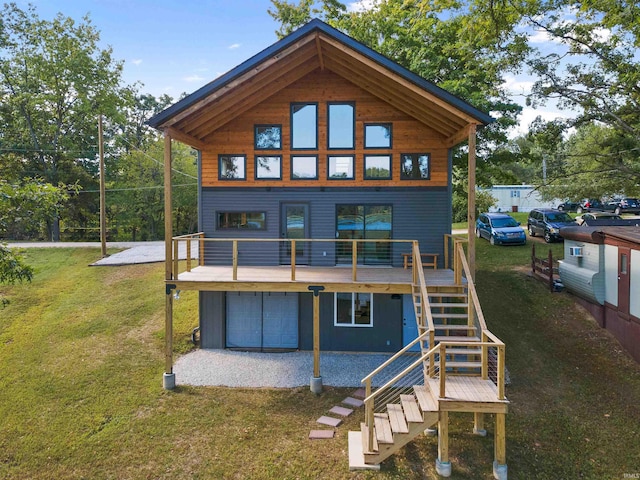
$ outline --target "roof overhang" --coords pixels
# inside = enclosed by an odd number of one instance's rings
[[[439,135],[445,145],[453,146],[467,139],[471,127],[485,125],[493,121],[491,117],[462,100],[319,20],[315,19],[271,46],[152,118],[148,122],[152,127],[165,131],[178,140],[200,149],[204,148],[215,131],[291,84],[316,70],[328,70],[344,78],[429,127]]]

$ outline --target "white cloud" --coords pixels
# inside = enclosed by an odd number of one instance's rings
[[[374,9],[378,4],[378,0],[360,0],[358,1],[349,3],[347,6],[347,10],[350,12],[362,12]]]
[[[204,79],[204,77],[202,77],[196,74],[193,75],[185,77],[183,77],[183,80],[190,83],[203,81]]]
[[[134,59],[130,61],[132,62],[131,63],[137,66],[141,64],[142,63],[142,59]]]
[[[522,113],[520,115],[519,120],[519,124],[509,135],[511,138],[528,133],[530,125],[537,117],[541,117],[544,121],[551,121],[559,118],[564,119],[569,118],[573,115],[569,115],[568,112],[561,111],[554,109],[540,109],[528,107],[523,107]]]
[[[530,94],[533,86],[534,82],[530,77],[520,76],[507,75],[504,82],[502,86],[508,91],[514,95],[519,95],[521,96]]]
[[[235,43],[231,45],[227,48],[231,50],[239,48],[242,45],[239,43]]]

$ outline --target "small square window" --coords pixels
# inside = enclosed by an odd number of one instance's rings
[[[246,180],[246,157],[243,155],[219,155],[219,180]]]
[[[313,180],[318,179],[318,157],[315,155],[296,155],[291,157],[291,180]]]
[[[281,179],[282,177],[281,163],[282,157],[280,156],[255,156],[255,179]]]
[[[328,179],[332,179],[345,180],[354,179],[354,156],[328,156]]]
[[[390,179],[392,178],[391,171],[391,155],[366,155],[364,158],[364,178],[368,180]]]
[[[255,125],[255,149],[265,149],[278,150],[282,148],[282,129],[281,125]]]
[[[381,124],[365,124],[364,129],[364,144],[365,148],[391,148],[392,144],[392,123],[383,123]]]
[[[373,327],[373,295],[370,293],[346,293],[338,292],[334,294],[334,326],[345,327]]]
[[[418,153],[414,154],[401,154],[401,180],[411,180],[430,179],[430,154],[422,153]]]

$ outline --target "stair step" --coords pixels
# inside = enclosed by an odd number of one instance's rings
[[[433,313],[432,311],[432,316],[434,319],[437,318],[456,318],[460,319],[464,318],[468,318],[468,313]]]
[[[421,413],[416,399],[413,395],[400,395],[401,402],[402,406],[407,422],[414,423],[420,423],[423,421],[423,417]]]
[[[428,294],[430,298],[436,297],[445,298],[459,298],[468,297],[468,294],[465,292],[430,292]]]
[[[377,439],[379,444],[393,444],[393,436],[389,419],[387,414],[383,413],[374,413],[374,417],[375,435]]]
[[[481,355],[482,353],[482,349],[480,348],[468,348],[461,347],[457,348],[450,348],[446,349],[447,355]]]
[[[434,412],[438,411],[438,406],[433,398],[429,389],[425,386],[414,386],[413,389],[416,397],[419,403],[420,407],[423,412]]]
[[[482,362],[475,362],[455,361],[445,361],[446,368],[482,368]],[[439,367],[440,361],[435,361],[434,365]]]
[[[430,301],[430,306],[433,308],[468,308],[468,303],[458,303],[454,302],[446,303],[431,303]]]
[[[480,338],[473,336],[435,336],[434,339],[435,342],[480,342]]]
[[[409,431],[402,407],[401,405],[397,404],[388,404],[387,408],[391,429],[393,433],[408,433]]]
[[[368,450],[368,440],[369,428],[363,421],[360,425],[361,426],[363,453],[367,454],[368,453],[375,453],[379,450],[377,438],[374,433],[373,437],[373,450],[371,451]]]

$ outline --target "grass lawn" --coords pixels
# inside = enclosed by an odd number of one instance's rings
[[[94,249],[29,250],[24,256],[37,269],[33,283],[1,288],[12,302],[0,315],[0,479],[360,479],[435,479],[436,438],[422,437],[382,464],[381,473],[348,472],[347,430],[357,429],[364,413],[356,412],[337,430],[336,439],[313,441],[306,439],[316,420],[353,389],[328,389],[318,398],[305,388],[293,389],[179,388],[170,393],[161,389],[164,309],[163,264],[120,267],[86,267],[100,256]],[[550,294],[543,284],[526,275],[530,246],[492,247],[485,241],[478,241],[477,285],[489,327],[507,343],[507,363],[512,381],[506,392],[512,403],[507,420],[507,458],[510,479],[622,479],[625,473],[640,474],[640,367],[565,294]],[[453,479],[490,479],[493,456],[493,422],[487,418],[488,438],[472,436],[472,415],[451,415],[450,453],[453,464]],[[175,340],[177,352],[188,352],[190,331],[197,323],[197,295],[183,291],[175,309]],[[559,254],[561,244],[550,246]]]

